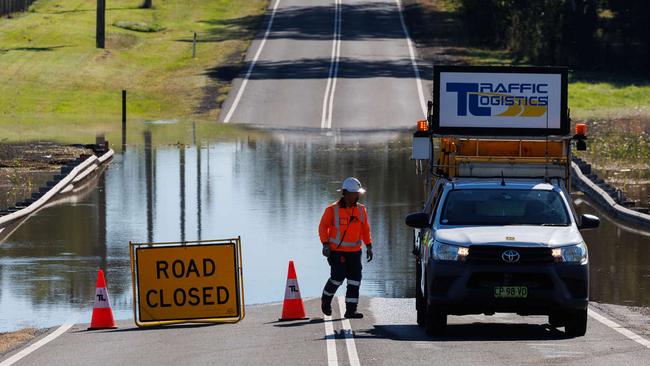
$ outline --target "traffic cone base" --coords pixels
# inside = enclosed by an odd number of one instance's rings
[[[87,330],[110,329],[116,329],[115,321],[110,303],[103,270],[99,269],[96,284],[96,291],[92,316],[90,326]]]
[[[87,330],[112,329],[117,329],[112,312],[110,308],[104,309],[93,309],[93,315],[91,321],[91,326]]]
[[[285,295],[282,312],[282,316],[278,321],[303,320],[309,319],[306,316],[303,300],[301,298],[298,282],[293,260],[289,261],[289,266],[286,286],[285,289]]]

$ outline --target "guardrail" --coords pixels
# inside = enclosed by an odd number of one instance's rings
[[[650,215],[633,210],[623,206],[615,201],[608,193],[595,183],[590,180],[587,176],[583,174],[579,166],[574,162],[571,163],[573,184],[595,201],[609,213],[621,220],[632,223],[641,225],[646,227],[650,227]]]
[[[110,149],[100,157],[92,155],[75,167],[62,179],[39,198],[27,206],[19,210],[0,217],[0,227],[4,227],[18,219],[22,218],[35,212],[41,208],[56,195],[66,193],[72,191],[75,185],[84,180],[87,176],[98,168],[98,166],[103,164],[114,155],[114,151]]]

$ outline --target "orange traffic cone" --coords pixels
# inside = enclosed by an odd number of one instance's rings
[[[112,311],[106,286],[103,270],[99,268],[96,284],[96,292],[91,322],[90,326],[87,330],[108,329],[113,329],[117,328],[115,322]]]
[[[306,319],[304,304],[301,298],[300,292],[295,269],[293,260],[290,260],[289,263],[287,281],[285,291],[285,296],[283,306],[282,317],[279,321],[296,320],[302,320]]]

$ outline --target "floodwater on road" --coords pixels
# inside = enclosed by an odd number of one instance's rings
[[[0,242],[0,332],[28,326],[46,327],[69,321],[90,322],[97,268],[105,268],[109,292],[116,317],[125,319],[133,316],[128,242],[199,240],[242,236],[246,304],[282,301],[288,261],[295,260],[302,297],[319,296],[329,273],[317,235],[317,228],[323,209],[338,197],[336,190],[344,177],[359,177],[368,190],[362,200],[367,205],[375,251],[375,260],[364,265],[362,294],[386,297],[414,297],[413,283],[412,230],[404,225],[404,215],[421,207],[425,192],[422,177],[416,176],[415,165],[410,160],[410,135],[391,132],[373,134],[355,133],[345,138],[339,135],[299,133],[278,134],[257,132],[223,140],[197,140],[196,144],[179,145],[156,144],[156,134],[146,132],[121,152],[98,179],[96,187],[75,202],[62,203],[42,210],[17,227]],[[584,233],[591,255],[591,296],[593,300],[628,305],[650,305],[650,234],[620,225],[599,214],[581,195],[576,195],[579,212],[595,212],[603,219],[601,228]]]

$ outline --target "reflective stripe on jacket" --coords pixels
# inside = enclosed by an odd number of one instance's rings
[[[319,227],[319,236],[322,243],[328,242],[331,250],[352,252],[361,250],[361,245],[364,244],[368,245],[372,243],[367,213],[364,206],[361,203],[351,207],[341,207],[338,202],[327,207],[321,219]]]

